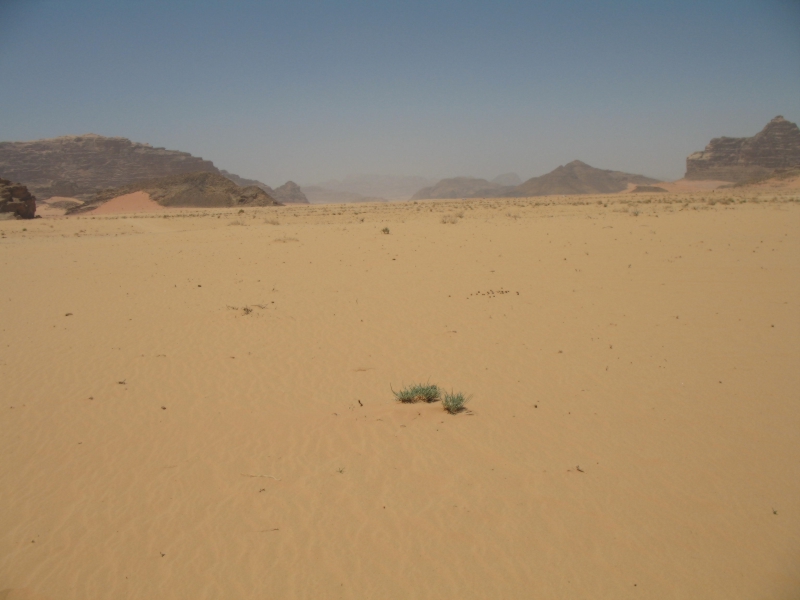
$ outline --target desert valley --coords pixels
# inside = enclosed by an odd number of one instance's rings
[[[1,144],[0,279],[2,285],[0,447],[0,597],[4,600],[154,598],[793,598],[800,589],[800,374],[800,129],[778,117],[753,138],[720,138],[687,159],[687,177],[671,183],[573,162],[524,182],[513,173],[491,181],[475,178],[370,180],[359,188],[266,184],[218,170],[211,161],[118,138],[86,136]],[[414,384],[437,385],[442,395],[462,393],[467,404],[448,413],[441,402],[398,402],[396,394]]]

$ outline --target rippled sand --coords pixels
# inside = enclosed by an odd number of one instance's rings
[[[0,390],[0,599],[354,598],[793,598],[800,590],[800,204],[791,195],[744,202],[733,190],[728,204],[724,194],[654,195],[649,203],[632,203],[632,196],[290,207],[55,218],[0,222]],[[397,405],[390,388],[426,381],[471,395],[470,412],[449,416],[440,405]]]

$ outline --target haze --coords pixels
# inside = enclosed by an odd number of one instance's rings
[[[800,4],[794,1],[630,2],[290,2],[238,2],[232,5],[208,2],[5,1],[0,6],[0,140],[25,140],[91,132],[182,150],[214,161],[218,167],[275,185],[290,179],[306,185],[362,172],[435,178],[465,175],[490,178],[514,170],[525,180],[577,158],[594,166],[669,179],[682,177],[686,154],[703,148],[711,137],[753,135],[776,114],[800,120]]]

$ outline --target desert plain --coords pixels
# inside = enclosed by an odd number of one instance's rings
[[[798,189],[681,190],[661,194],[223,209],[162,209],[143,198],[105,205],[103,212],[68,217],[42,206],[43,219],[0,222],[0,508],[0,598],[98,599],[291,598],[615,598],[791,599],[800,596],[800,197]],[[391,391],[425,381],[471,396],[467,411],[450,416],[440,404],[398,404]]]

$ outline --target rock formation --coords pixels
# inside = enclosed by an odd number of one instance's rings
[[[309,200],[298,185],[292,181],[288,181],[283,185],[275,189],[274,190],[272,196],[279,202],[284,203],[294,203],[309,204]]]
[[[36,207],[36,198],[31,194],[26,186],[18,183],[13,183],[7,179],[0,178],[0,213],[14,213],[20,217],[29,219],[35,217]]]
[[[554,195],[568,195],[618,193],[627,189],[629,184],[640,184],[645,185],[655,183],[659,180],[638,175],[616,171],[597,169],[579,160],[575,160],[544,175],[532,178],[509,191],[505,196],[516,197],[524,197]]]
[[[224,207],[275,206],[280,204],[260,188],[255,186],[241,187],[219,173],[197,172],[175,175],[131,184],[122,187],[101,191],[91,201],[68,210],[68,214],[83,213],[94,209],[107,201],[120,196],[140,191],[147,192],[151,199],[164,206],[173,207]]]
[[[221,174],[238,185],[242,187],[255,186],[260,188],[266,192],[266,193],[274,198],[274,190],[266,184],[258,180],[244,178],[224,170],[220,170]]]
[[[0,142],[0,170],[5,176],[24,183],[31,191],[43,200],[54,196],[75,197],[90,200],[99,191],[166,176],[187,173],[207,172],[222,174],[211,162],[184,152],[153,147],[148,144],[136,143],[121,137],[105,137],[93,134],[86,134],[23,142]],[[232,174],[227,175],[233,179],[242,179]]]
[[[712,139],[704,151],[692,153],[686,160],[687,168],[685,178],[697,180],[717,180],[740,182],[769,175],[776,169],[785,169],[800,165],[800,130],[796,124],[786,120],[781,116],[777,116],[768,123],[761,132],[750,138],[736,138],[724,137]]]

